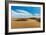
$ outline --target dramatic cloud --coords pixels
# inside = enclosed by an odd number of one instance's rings
[[[32,16],[32,14],[26,11],[22,10],[18,10],[14,11],[12,9],[12,18],[28,18]]]
[[[36,14],[29,13],[28,11],[16,9],[16,11],[12,10],[12,18],[30,18],[35,17],[36,18],[40,18],[40,14],[34,13]]]

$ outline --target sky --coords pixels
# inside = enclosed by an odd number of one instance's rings
[[[24,18],[34,16],[40,16],[40,7],[31,7],[27,6],[29,7],[25,6],[11,6],[12,14],[13,17],[17,16],[16,17],[16,18],[20,17],[18,18]]]

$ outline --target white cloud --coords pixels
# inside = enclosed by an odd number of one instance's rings
[[[15,13],[12,9],[12,18],[28,18],[32,16],[32,14],[24,10],[17,10]],[[17,11],[18,11],[18,12],[17,13]],[[19,14],[19,12],[20,12],[20,13]]]
[[[36,18],[40,18],[40,14],[35,13],[33,17],[33,14],[28,12],[24,10],[20,10],[18,9],[15,11],[12,10],[12,18],[30,18],[35,17]]]

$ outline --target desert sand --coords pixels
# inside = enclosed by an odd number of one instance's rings
[[[27,19],[27,21],[20,21],[12,20],[11,25],[12,30],[13,29],[18,28],[36,28],[40,27],[40,22],[36,21],[38,20],[31,19]]]

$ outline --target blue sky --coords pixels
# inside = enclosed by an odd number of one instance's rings
[[[40,14],[40,7],[33,7],[21,6],[11,6],[11,10],[14,11],[14,16],[21,17],[25,16],[23,17],[27,16],[25,17],[33,16],[37,16],[35,15],[39,16]],[[24,15],[22,15],[23,13]],[[16,13],[17,13],[17,14],[16,15]],[[20,13],[21,13],[21,14],[20,15]],[[26,14],[24,14],[24,13],[25,13]]]
[[[11,9],[15,11],[16,11],[16,9],[24,10],[28,11],[28,12],[33,14],[36,13],[40,13],[40,7],[30,7],[18,6],[12,6]]]

